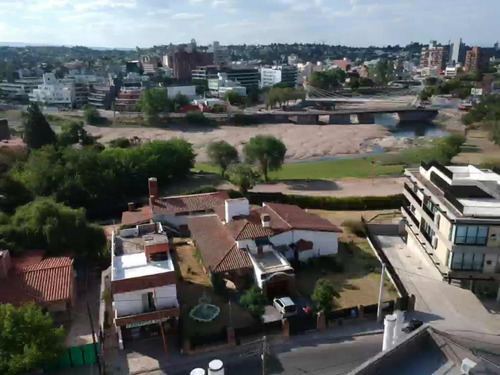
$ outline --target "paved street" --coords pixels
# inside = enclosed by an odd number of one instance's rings
[[[409,293],[416,295],[416,311],[415,316],[420,317],[423,321],[427,321],[437,328],[460,335],[472,337],[477,334],[483,338],[488,337],[488,341],[500,341],[500,317],[498,310],[489,312],[475,295],[471,291],[443,282],[440,274],[429,258],[422,252],[410,250],[400,237],[386,236],[377,236],[382,246],[382,249],[397,272]]]
[[[293,340],[273,347],[272,354],[267,359],[266,374],[279,374],[296,375],[300,374],[329,375],[345,374],[379,352],[382,344],[382,334],[376,334],[345,339],[323,340],[305,340],[299,347]],[[255,355],[249,358],[237,356],[224,359],[226,374],[251,375],[260,374],[262,370],[260,357]],[[160,375],[164,374],[173,375],[186,375],[196,366],[207,368],[209,360],[201,361],[192,358],[196,361],[187,361],[185,366],[172,366],[161,370],[149,372],[150,375]]]

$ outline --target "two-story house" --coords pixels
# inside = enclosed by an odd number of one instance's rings
[[[404,200],[402,212],[407,222],[407,245],[414,249],[423,249],[436,265],[445,280],[451,281],[456,280],[477,292],[497,293],[497,297],[500,301],[500,290],[498,286],[500,279],[500,176],[489,170],[479,169],[473,166],[443,166],[435,161],[428,164],[424,163],[418,168],[405,170],[408,180],[404,187]]]
[[[251,283],[255,283],[269,296],[286,292],[293,295],[295,289],[294,270],[290,263],[291,260],[306,261],[310,258],[337,254],[338,248],[338,235],[341,230],[322,217],[307,212],[298,206],[272,203],[264,203],[262,207],[251,209],[247,198],[226,199],[224,204],[215,209],[215,214],[190,217],[188,221],[194,242],[200,252],[207,271],[212,274],[218,273],[231,280],[238,286],[244,287]]]
[[[112,235],[111,284],[112,303],[114,312],[113,320],[118,332],[120,347],[123,348],[123,341],[137,337],[158,334],[160,327],[160,322],[166,328],[175,327],[179,312],[179,306],[177,298],[176,276],[169,248],[169,240],[159,223],[138,225],[134,228],[122,230]]]

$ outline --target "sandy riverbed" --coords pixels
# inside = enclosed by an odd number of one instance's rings
[[[120,137],[132,138],[136,136],[144,140],[167,140],[174,137],[181,137],[194,144],[198,157],[198,161],[206,161],[206,147],[208,143],[218,140],[225,140],[241,151],[244,143],[254,136],[259,134],[272,135],[282,139],[288,149],[286,157],[287,161],[312,159],[332,156],[358,154],[371,152],[380,142],[389,143],[394,139],[383,126],[375,125],[345,125],[331,126],[309,125],[279,124],[270,124],[247,127],[222,126],[218,128],[195,127],[191,125],[181,126],[173,126],[168,129],[144,128],[103,128],[91,126],[87,126],[87,130],[94,136],[99,136],[101,142],[106,144],[113,139]]]

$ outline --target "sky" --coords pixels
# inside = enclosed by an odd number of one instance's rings
[[[500,38],[500,25],[497,18],[500,13],[500,0],[0,0],[0,42],[18,42],[57,45],[77,45],[128,48],[167,44],[188,43],[192,38],[205,45],[217,40],[222,44],[256,44],[306,42],[363,46],[405,45],[413,41],[428,43],[430,39],[445,43],[461,36],[468,45],[491,46]]]

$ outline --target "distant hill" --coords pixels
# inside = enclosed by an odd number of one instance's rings
[[[0,47],[16,47],[20,48],[27,47],[69,47],[67,48],[77,47],[74,45],[59,45],[51,44],[35,43],[13,42],[4,42],[0,41]],[[102,51],[111,50],[132,51],[136,49],[134,48],[125,48],[103,47],[94,47],[90,46],[86,48],[96,50],[100,50]]]

